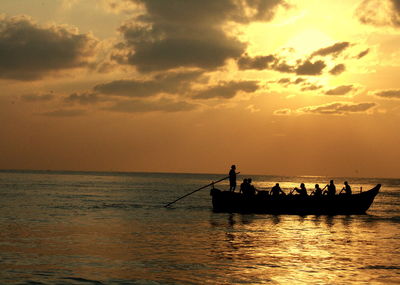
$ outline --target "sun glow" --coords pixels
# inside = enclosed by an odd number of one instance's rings
[[[299,55],[309,55],[314,51],[320,48],[328,46],[337,42],[325,33],[317,29],[311,28],[307,28],[291,37],[284,46],[286,48],[293,48],[295,53]]]

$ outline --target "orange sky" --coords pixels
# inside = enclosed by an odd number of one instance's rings
[[[222,0],[218,1],[86,0],[63,0],[22,1],[1,0],[0,7],[0,120],[2,127],[0,142],[0,169],[31,169],[121,171],[202,172],[226,172],[234,162],[241,173],[381,177],[399,177],[400,143],[400,6],[396,0],[328,1],[293,1],[271,0],[250,1]]]

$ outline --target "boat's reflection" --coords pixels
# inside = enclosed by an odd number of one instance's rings
[[[209,223],[211,227],[216,227],[227,226],[228,228],[232,228],[236,225],[244,226],[247,225],[259,226],[259,224],[265,225],[268,224],[274,225],[285,224],[289,221],[294,222],[300,225],[312,223],[316,226],[320,226],[326,228],[331,228],[340,223],[344,228],[351,227],[352,223],[358,220],[358,222],[372,223],[376,222],[374,216],[366,215],[290,215],[260,215],[256,214],[224,213],[214,213],[210,216]]]

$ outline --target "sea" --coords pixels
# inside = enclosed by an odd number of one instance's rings
[[[352,187],[353,192],[365,191],[380,183],[383,187],[366,215],[315,216],[218,213],[212,211],[209,187],[194,193],[168,207],[164,206],[180,197],[214,181],[224,178],[225,174],[127,173],[105,172],[33,171],[0,171],[0,284],[230,284],[400,284],[400,179],[305,176],[239,175],[238,179],[251,178],[257,190],[268,190],[278,181],[285,192],[303,182],[310,191],[316,182],[323,186],[333,178],[339,190],[346,179]],[[228,189],[227,180],[215,185],[220,189]]]

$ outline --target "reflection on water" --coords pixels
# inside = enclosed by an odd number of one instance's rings
[[[101,176],[32,174],[28,177],[21,174],[2,176],[0,172],[1,193],[0,209],[0,283],[88,284],[101,282],[105,284],[342,284],[400,284],[399,193],[400,187],[392,186],[394,190],[379,195],[373,209],[366,215],[357,216],[271,215],[213,213],[210,209],[210,199],[207,191],[185,201],[170,210],[161,206],[191,189],[206,183],[197,176],[139,175]],[[177,190],[177,180],[183,188]]]
[[[266,281],[288,284],[301,283],[308,284],[345,283],[400,282],[399,273],[385,272],[381,269],[395,270],[399,268],[399,243],[393,243],[393,231],[398,233],[398,228],[394,225],[389,227],[378,224],[371,228],[369,216],[364,216],[361,220],[351,216],[263,216],[232,214],[227,214],[225,223],[218,224],[214,219],[219,220],[219,217],[210,216],[210,227],[225,227],[224,235],[209,237],[212,241],[212,250],[216,260],[225,261],[228,267],[225,273],[231,277],[225,282],[252,283],[261,283]]]

